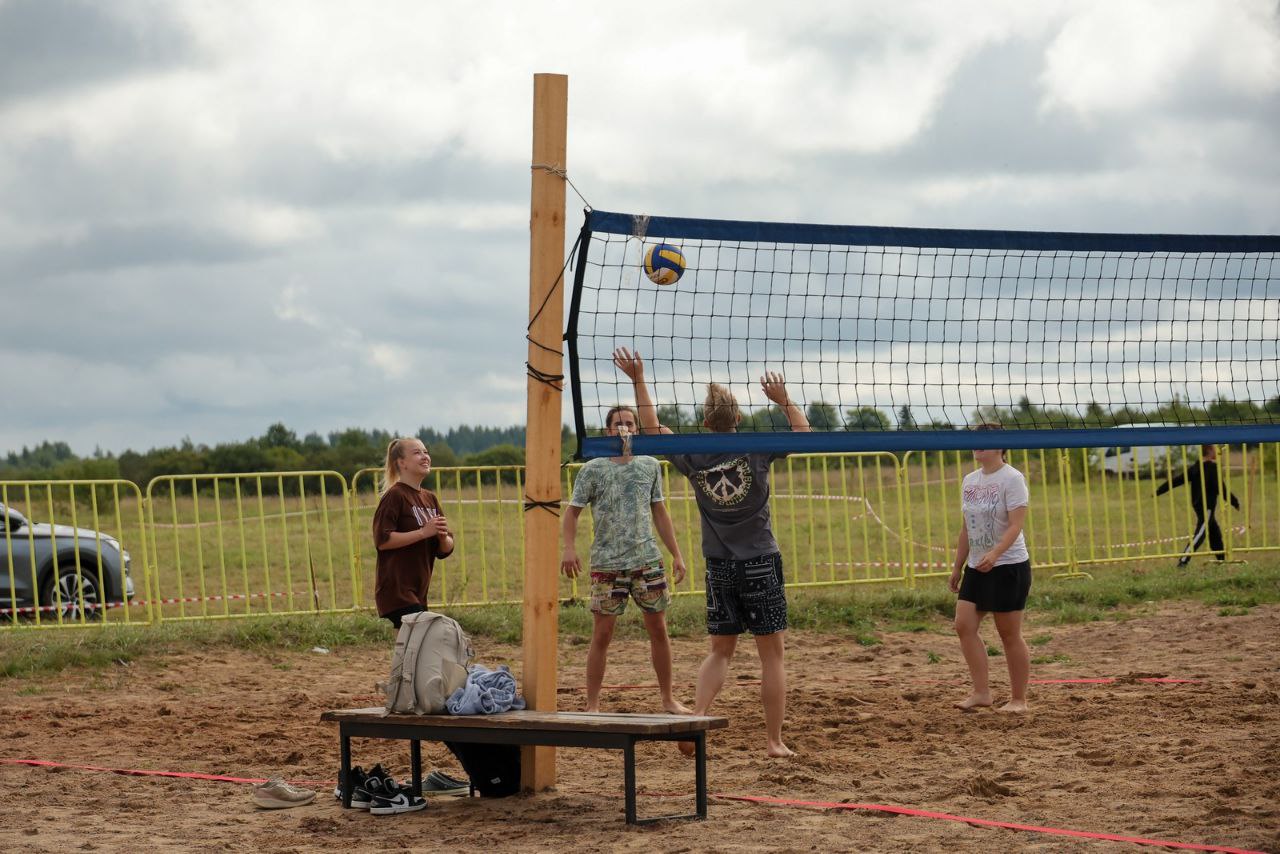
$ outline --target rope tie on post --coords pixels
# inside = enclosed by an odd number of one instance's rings
[[[533,509],[541,509],[551,513],[555,517],[560,518],[559,508],[560,504],[560,500],[544,501],[537,501],[530,498],[526,492],[523,511],[527,512]]]
[[[558,164],[535,163],[531,165],[531,170],[542,171],[561,178],[572,188],[575,193],[587,208],[589,210],[593,210],[592,206],[585,198],[573,183],[569,177],[565,168]]]
[[[537,381],[549,386],[558,391],[563,391],[563,385],[564,375],[543,372],[526,362],[527,374]]]

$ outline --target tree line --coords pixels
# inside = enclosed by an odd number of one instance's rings
[[[171,475],[231,474],[253,472],[336,471],[349,479],[360,469],[382,466],[388,444],[397,435],[385,430],[352,428],[323,435],[313,432],[301,437],[281,422],[270,425],[262,435],[242,441],[210,445],[194,443],[188,438],[173,446],[153,448],[144,452],[129,450],[117,454],[97,450],[88,457],[77,456],[66,442],[48,441],[0,456],[0,480],[51,480],[125,479],[143,488],[155,477]],[[524,465],[525,427],[460,426],[443,432],[423,426],[414,434],[430,448],[434,467]],[[568,426],[563,428],[562,437],[563,452],[571,455],[573,447]]]
[[[336,471],[349,479],[360,469],[382,466],[387,446],[395,434],[381,429],[351,428],[322,435],[313,431],[300,438],[283,423],[274,423],[259,437],[209,446],[186,439],[176,445],[114,454],[99,450],[81,458],[63,441],[48,441],[0,456],[0,480],[47,480],[126,479],[143,488],[155,477],[172,475],[229,474],[249,472]],[[1280,394],[1262,403],[1221,399],[1196,407],[1177,397],[1152,409],[1125,407],[1110,410],[1092,402],[1080,413],[1037,405],[1025,397],[1011,406],[982,407],[971,414],[969,424],[995,423],[1007,428],[1047,428],[1113,427],[1128,424],[1217,424],[1266,423],[1280,420]],[[423,426],[414,434],[430,448],[435,467],[524,465],[525,426],[495,427],[467,425],[443,431]],[[946,430],[966,427],[940,421],[918,422],[910,405],[903,405],[891,414],[870,405],[839,410],[834,404],[818,401],[807,404],[806,415],[814,431]],[[740,431],[773,431],[787,428],[786,415],[774,404],[743,413]],[[659,421],[674,430],[696,430],[702,422],[701,407],[658,406]],[[569,426],[562,426],[562,460],[569,460],[577,445]]]

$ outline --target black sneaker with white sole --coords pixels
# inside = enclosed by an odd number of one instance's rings
[[[353,791],[351,806],[356,809],[370,809],[375,798],[380,795],[390,792],[394,793],[398,788],[389,774],[383,770],[380,764],[375,766],[365,775],[363,780],[356,784]]]
[[[374,815],[392,815],[422,810],[426,808],[426,802],[424,798],[414,795],[409,787],[401,787],[392,782],[389,788],[384,788],[382,792],[373,796],[369,812]]]
[[[361,766],[354,766],[351,770],[351,775],[353,783],[353,787],[358,787],[364,783],[368,776]],[[343,781],[341,772],[339,774],[339,780],[333,792],[335,799],[342,800],[342,795]]]

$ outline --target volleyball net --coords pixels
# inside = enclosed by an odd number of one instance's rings
[[[640,352],[660,419],[674,435],[641,435],[631,443],[634,453],[667,453],[966,449],[991,445],[993,437],[961,429],[979,422],[999,424],[1001,448],[1030,448],[1280,441],[1280,236],[1111,234],[861,227],[675,218],[588,211],[576,253],[573,290],[566,336],[579,457],[616,455],[621,441],[602,435],[607,409],[634,401],[631,381],[612,364],[616,347]],[[702,424],[701,405],[710,381],[729,387],[743,408],[744,420],[735,434],[711,433]],[[783,374],[790,397],[806,411],[813,433],[791,433],[781,412],[765,398],[758,379],[768,370]],[[676,245],[684,255],[685,272],[674,284],[657,285],[643,273],[643,250],[657,243]]]

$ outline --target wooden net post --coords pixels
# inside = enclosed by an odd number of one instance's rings
[[[563,281],[560,276],[564,261],[566,178],[555,172],[567,169],[567,75],[534,74],[534,91],[530,241],[529,338],[528,353],[526,463],[526,501],[555,503],[556,513],[547,506],[526,509],[523,617],[523,692],[531,710],[555,711],[557,702],[557,669],[560,473],[561,437],[561,392],[558,384],[545,379],[562,375]],[[522,789],[539,791],[555,785],[555,750],[549,747],[524,747],[522,755]]]

